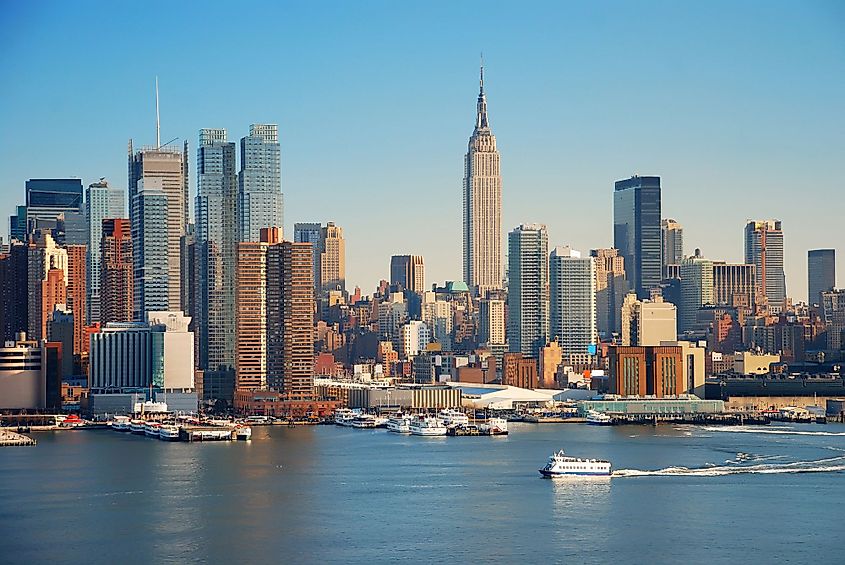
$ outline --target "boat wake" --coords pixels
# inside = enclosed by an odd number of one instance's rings
[[[812,431],[798,430],[788,427],[765,428],[757,426],[703,426],[702,430],[717,432],[751,433],[760,434],[785,435],[829,436],[845,436],[845,432]]]
[[[656,470],[619,469],[612,473],[612,477],[678,476],[720,476],[740,474],[787,474],[810,473],[828,473],[845,471],[845,455],[831,458],[787,463],[781,463],[742,465],[734,464],[719,466],[709,466],[698,468],[672,467]]]

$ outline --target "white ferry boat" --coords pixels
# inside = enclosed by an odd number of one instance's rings
[[[240,440],[249,440],[251,437],[251,427],[242,425],[235,428],[234,435],[235,439]]]
[[[450,426],[465,425],[469,424],[469,420],[466,414],[457,410],[449,409],[443,409],[438,413],[437,418],[442,422],[444,426],[448,427]]]
[[[592,425],[601,425],[603,426],[612,425],[613,422],[612,417],[605,413],[592,410],[589,410],[586,415],[586,423]]]
[[[375,416],[368,414],[360,414],[352,419],[351,426],[355,428],[376,428],[376,420]]]
[[[143,420],[130,420],[130,432],[134,434],[141,435],[145,435],[145,428],[146,422]]]
[[[410,425],[413,417],[406,415],[398,414],[388,419],[387,424],[387,430],[393,432],[406,434],[410,433]]]
[[[111,427],[114,431],[125,432],[130,432],[130,418],[126,416],[115,416],[111,423]]]
[[[508,435],[508,429],[507,420],[503,418],[490,418],[484,423],[479,425],[479,429],[482,434],[489,435]]]
[[[422,415],[413,418],[409,426],[409,430],[412,435],[425,436],[445,436],[447,432],[446,426],[436,417]]]
[[[157,422],[147,422],[145,426],[145,432],[144,432],[147,437],[152,437],[159,438],[160,432],[161,424]]]
[[[346,408],[339,408],[334,411],[334,422],[339,425],[348,427],[352,425],[353,420],[359,415],[359,411],[354,410]]]
[[[585,459],[566,456],[563,449],[549,456],[548,464],[538,471],[545,477],[550,478],[568,476],[610,476],[611,472],[611,463],[605,460],[591,459]]]
[[[165,424],[160,426],[159,433],[159,439],[166,441],[180,441],[180,430],[178,426],[171,424]]]

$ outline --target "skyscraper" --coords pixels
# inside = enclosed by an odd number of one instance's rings
[[[556,247],[551,253],[549,262],[550,328],[549,337],[557,340],[564,355],[588,353],[588,346],[597,343],[595,259],[590,256],[582,257],[580,253],[568,247]]]
[[[808,251],[808,305],[818,304],[821,305],[821,293],[835,288],[835,249],[817,249]]]
[[[66,297],[68,274],[68,254],[66,250],[57,246],[51,235],[49,230],[38,230],[35,235],[35,242],[30,245],[28,252],[28,281],[27,285],[28,297],[28,322],[27,335],[28,339],[37,341],[47,338],[47,325],[57,304],[66,304]]]
[[[714,274],[713,262],[703,257],[697,248],[694,256],[685,258],[680,265],[681,281],[681,298],[678,310],[678,325],[679,333],[697,330],[698,309],[707,304],[714,304]]]
[[[294,242],[299,243],[312,243],[314,263],[313,274],[315,282],[315,289],[319,285],[320,277],[320,250],[322,246],[321,240],[322,238],[322,225],[319,223],[310,222],[306,223],[294,223]]]
[[[345,293],[345,242],[343,234],[343,229],[332,222],[328,222],[326,226],[321,228],[321,234],[319,251],[320,257],[319,282],[321,298],[328,294],[328,292],[338,290]]]
[[[630,285],[640,298],[648,298],[651,289],[659,286],[662,276],[661,213],[661,194],[660,177],[652,176],[643,177],[634,176],[629,179],[617,181],[615,185],[614,198],[614,246],[624,258],[627,277]]]
[[[101,245],[103,220],[107,218],[126,218],[125,196],[124,191],[118,188],[110,187],[105,178],[100,181],[90,184],[86,190],[85,209],[85,215],[88,229],[86,278],[87,292],[87,319],[89,323],[100,321],[101,304],[100,297]]]
[[[102,325],[114,322],[129,322],[133,320],[133,306],[134,302],[133,285],[133,250],[129,220],[125,218],[107,218],[102,221],[100,282],[100,296],[101,300],[100,321]]]
[[[238,182],[239,241],[259,241],[261,228],[272,227],[283,227],[283,197],[281,189],[280,148],[278,140],[278,126],[273,124],[251,124],[249,130],[249,135],[240,140],[241,157],[241,169],[239,173]]]
[[[713,304],[722,306],[739,307],[751,310],[754,306],[755,286],[755,266],[751,264],[730,264],[722,262],[713,262]]]
[[[484,90],[482,66],[475,128],[469,140],[465,161],[465,172],[463,184],[463,274],[465,282],[476,295],[483,296],[489,290],[502,288],[502,238],[501,217],[502,185],[500,173],[500,156],[488,120],[486,96]]]
[[[267,306],[266,298],[267,286],[266,268],[267,242],[240,242],[238,246],[238,257],[236,275],[236,324],[235,345],[236,349],[235,366],[235,386],[238,391],[262,390],[267,388]],[[205,386],[205,398],[222,398],[227,394],[218,387]]]
[[[624,298],[628,291],[628,284],[626,278],[624,259],[615,248],[593,249],[590,254],[594,258],[596,277],[596,312],[598,333],[608,338],[612,333],[619,333],[621,329],[621,323],[620,312]]]
[[[0,338],[4,341],[14,341],[18,332],[28,332],[28,256],[29,246],[19,241],[11,243],[7,254],[0,254]]]
[[[424,258],[420,255],[395,255],[391,257],[390,270],[390,281],[391,285],[400,285],[405,289],[421,295],[425,290]]]
[[[198,343],[198,367],[206,372],[225,372],[228,379],[234,381],[235,347],[235,277],[237,230],[236,204],[237,200],[236,145],[227,141],[226,129],[200,129],[197,155],[196,238],[194,250],[196,292],[193,311]]]
[[[757,294],[767,299],[770,311],[777,313],[782,309],[784,300],[786,296],[786,286],[784,268],[784,242],[781,220],[765,220],[757,221],[749,220],[745,227],[745,263],[755,264],[756,274]]]
[[[148,177],[138,181],[133,200],[131,226],[133,245],[133,264],[134,320],[144,321],[146,312],[153,311],[168,311],[171,303],[180,304],[180,293],[175,292],[169,280],[171,269],[170,261],[173,249],[169,236],[175,232],[169,224],[169,204],[171,199],[163,189],[163,179],[159,177]]]
[[[531,357],[537,358],[540,349],[547,342],[549,325],[548,282],[548,238],[545,224],[522,224],[509,233],[508,255],[509,259],[508,275],[509,279],[508,294],[508,330],[509,350]]]
[[[171,310],[187,310],[187,305],[183,303],[182,265],[183,261],[183,238],[186,234],[188,222],[188,166],[187,141],[182,149],[167,146],[145,147],[133,153],[133,148],[131,140],[129,146],[129,169],[128,182],[129,216],[132,223],[133,239],[139,226],[136,217],[140,182],[144,181],[146,187],[151,188],[150,180],[158,181],[157,188],[166,198],[166,216],[163,222],[167,232],[165,254],[167,282],[167,303],[151,309],[164,311]],[[136,290],[145,289],[145,283],[135,276]],[[140,258],[136,251],[135,256],[136,263]]]
[[[661,223],[662,252],[663,276],[669,279],[667,267],[670,265],[679,265],[684,256],[683,241],[683,229],[680,223],[673,219],[663,219]]]
[[[74,356],[80,355],[89,349],[86,342],[87,335],[84,330],[86,323],[86,262],[87,250],[85,245],[67,245],[66,249],[68,257],[67,299],[66,304],[68,309],[73,313],[72,351],[63,351],[64,356],[70,356],[71,362]]]
[[[65,213],[80,213],[83,209],[83,191],[81,179],[28,179],[25,185],[27,222],[33,224],[30,228],[34,227],[34,220],[54,220],[58,216]]]

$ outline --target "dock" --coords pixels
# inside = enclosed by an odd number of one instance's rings
[[[0,446],[33,446],[37,443],[35,439],[18,433],[7,430],[0,430]]]

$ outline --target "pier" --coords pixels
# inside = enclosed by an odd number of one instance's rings
[[[7,430],[0,430],[0,446],[33,446],[37,443],[35,439],[18,433]]]

